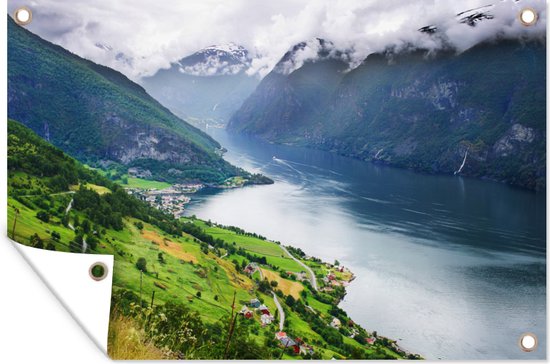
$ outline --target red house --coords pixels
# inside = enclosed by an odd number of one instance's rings
[[[270,315],[270,311],[269,310],[265,305],[261,305],[258,309],[259,309],[261,313],[266,315]]]

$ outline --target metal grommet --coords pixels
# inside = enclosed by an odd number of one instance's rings
[[[24,6],[15,10],[14,15],[14,19],[16,23],[23,26],[28,24],[31,23],[32,19],[32,12],[29,7]]]
[[[536,335],[532,333],[524,333],[519,339],[518,344],[521,349],[522,350],[526,352],[531,352],[537,349],[538,341]]]
[[[537,11],[531,8],[525,8],[520,11],[519,15],[519,19],[522,24],[526,26],[531,26],[537,23],[538,17]]]
[[[91,265],[89,269],[89,274],[92,279],[96,281],[100,281],[104,279],[107,275],[108,273],[108,269],[106,265],[104,263],[100,262],[96,262]]]

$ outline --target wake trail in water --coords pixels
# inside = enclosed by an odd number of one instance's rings
[[[308,164],[291,161],[285,161],[288,163],[300,166],[311,168],[318,171],[326,172],[339,176],[343,176],[343,174],[337,172],[330,169],[323,168],[316,166]]]
[[[385,204],[392,204],[392,202],[390,201],[373,198],[368,197],[364,196],[360,196],[358,195],[361,199],[372,202],[376,203]]]
[[[292,166],[288,161],[274,157],[273,156],[273,161],[274,161],[287,167],[301,175],[303,175],[305,174],[301,171]]]

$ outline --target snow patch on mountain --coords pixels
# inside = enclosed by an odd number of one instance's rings
[[[247,70],[250,66],[250,60],[248,51],[243,47],[232,43],[222,45],[218,45],[210,46],[201,50],[190,56],[185,58],[178,62],[179,71],[184,74],[203,77],[225,75],[235,75]]]

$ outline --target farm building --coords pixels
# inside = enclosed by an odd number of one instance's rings
[[[275,336],[275,338],[279,341],[279,345],[284,348],[292,348],[295,354],[297,354],[300,352],[300,348],[298,344],[293,340],[287,336],[288,335],[284,332],[277,332]]]
[[[371,345],[375,343],[376,342],[376,338],[374,337],[369,337],[371,338],[367,338],[366,340],[369,345]]]
[[[253,317],[253,312],[251,310],[250,311],[246,305],[244,305],[239,313],[240,314],[244,316],[245,318],[250,319]]]
[[[299,272],[301,273],[296,274],[296,279],[299,281],[304,281],[308,280],[308,278],[307,273],[303,272]]]
[[[258,269],[258,265],[254,263],[249,263],[244,269],[244,271],[245,273],[250,275],[257,271]]]
[[[270,315],[262,314],[260,318],[263,327],[264,326],[269,325],[273,322],[274,318],[272,315]]]
[[[269,311],[268,307],[262,304],[262,305],[259,306],[258,310],[263,314],[267,315],[271,315],[270,311]]]
[[[253,308],[259,308],[261,306],[261,302],[256,298],[254,298],[250,300],[250,302],[249,306]]]
[[[314,353],[314,351],[312,347],[304,342],[301,338],[295,338],[294,342],[295,341],[299,347],[300,354],[308,355],[307,354],[313,355]]]

